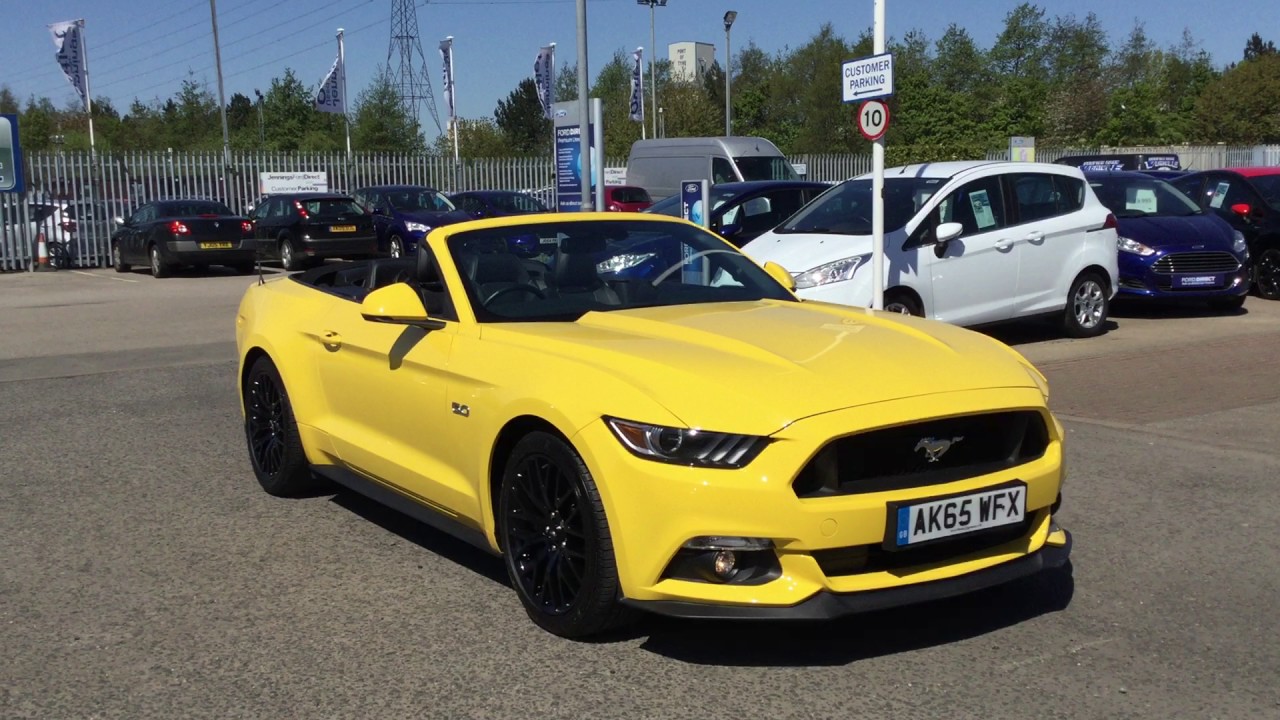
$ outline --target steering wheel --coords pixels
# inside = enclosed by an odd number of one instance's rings
[[[481,304],[486,307],[498,298],[508,294],[519,292],[525,293],[533,295],[539,299],[546,299],[545,294],[535,286],[529,284],[521,283],[500,289],[493,293],[486,299]]]

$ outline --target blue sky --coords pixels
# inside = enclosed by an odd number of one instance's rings
[[[205,0],[47,0],[0,9],[0,81],[20,96],[49,96],[61,107],[75,98],[56,64],[47,23],[84,17],[93,95],[108,95],[122,112],[134,98],[169,98],[189,75],[216,90],[209,3]],[[318,85],[336,55],[335,28],[345,27],[349,90],[353,98],[387,59],[392,0],[218,0],[219,26],[227,97],[238,91],[252,98],[255,87],[264,90],[289,65],[306,84]],[[538,46],[557,42],[557,66],[577,58],[575,0],[417,0],[420,37],[435,92],[440,93],[439,39],[453,35],[459,113],[462,117],[491,117],[496,103],[530,73]],[[664,58],[667,43],[693,39],[714,44],[723,59],[723,13],[731,8],[739,13],[732,35],[735,52],[749,40],[771,52],[805,43],[823,22],[829,21],[849,40],[872,24],[872,0],[673,0],[656,10],[656,41]],[[1219,66],[1239,59],[1246,39],[1255,31],[1280,44],[1280,3],[1275,0],[1237,0],[1227,12],[1194,0],[1075,0],[1070,3],[1040,1],[1049,14],[1094,12],[1117,44],[1140,19],[1154,42],[1168,48],[1188,27]],[[982,47],[990,46],[1015,0],[887,0],[887,34],[898,37],[916,27],[935,40],[952,21],[965,27]],[[633,0],[588,0],[589,64],[593,74],[615,51],[649,45],[649,9]],[[433,136],[432,122],[423,121]]]

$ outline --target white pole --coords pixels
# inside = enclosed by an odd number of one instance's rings
[[[578,62],[577,73],[580,164],[580,211],[588,211],[592,210],[590,179],[591,167],[590,116],[588,89],[587,9],[586,0],[577,0],[577,54]]]
[[[643,84],[643,65],[641,65],[639,76],[640,88],[641,120],[642,139],[647,139],[647,134],[645,90]],[[641,63],[643,63],[643,47],[637,49],[641,52]]]
[[[459,148],[459,132],[456,108],[456,68],[454,64],[453,43],[453,36],[447,36],[450,74],[450,81],[448,90],[451,113],[451,121],[453,128],[453,138],[455,169],[455,185],[457,185],[457,176],[460,171]]]
[[[592,136],[595,150],[592,154],[592,176],[595,180],[595,191],[594,209],[598,212],[603,212],[605,208],[605,191],[603,179],[604,175],[603,168],[604,164],[603,143],[603,123],[602,100],[598,98],[591,98],[591,105],[592,122],[594,126]]]
[[[92,105],[87,55],[87,42],[85,38],[85,21],[80,19],[81,59],[83,66],[83,70],[85,86],[85,92],[86,112],[88,116],[88,125],[91,147],[91,154],[96,154],[94,128],[92,114]]]
[[[884,310],[884,264],[885,260],[884,245],[884,201],[883,197],[884,177],[884,140],[882,136],[873,143],[872,218],[872,284],[873,290],[872,307],[876,310]],[[885,0],[874,0],[874,53],[878,55],[885,52]]]
[[[215,59],[223,140],[224,162],[224,167],[228,167],[230,163],[229,135],[220,53],[220,48],[215,0],[210,0],[212,29],[215,54]]]
[[[350,131],[350,118],[347,112],[347,105],[348,99],[347,92],[345,59],[344,38],[344,28],[338,28],[337,33],[341,89],[345,130],[346,152],[349,161],[352,155]]]
[[[655,18],[655,8],[653,0],[649,2],[651,14],[651,42],[650,49],[651,53],[650,62],[650,71],[651,81],[650,85],[651,101],[653,108],[653,133],[656,139],[658,136],[658,125],[656,91],[656,71],[655,67],[656,59]]]
[[[550,195],[554,203],[553,210],[559,211],[558,196],[557,153],[557,148],[554,113],[554,108],[556,100],[555,93],[556,76],[555,71],[555,53],[556,43],[552,42],[549,46],[551,50],[550,65],[551,70],[548,76],[549,81],[547,90],[551,124],[551,147],[550,151],[552,163],[552,189]]]

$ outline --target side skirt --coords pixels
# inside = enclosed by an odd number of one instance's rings
[[[323,477],[433,528],[441,531],[491,554],[496,554],[483,532],[437,511],[388,486],[336,465],[313,465],[312,470]]]

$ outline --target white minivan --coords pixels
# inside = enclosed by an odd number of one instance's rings
[[[1118,287],[1116,218],[1097,199],[1079,169],[1055,164],[998,162],[944,162],[897,167],[884,171],[885,309],[967,326],[979,325],[1035,316],[1060,315],[1067,335],[1084,338],[1105,332],[1110,302]],[[834,186],[777,227],[744,246],[743,251],[761,263],[772,261],[792,272],[801,298],[865,307],[871,306],[873,290],[870,275],[872,244],[872,176],[865,175]]]

